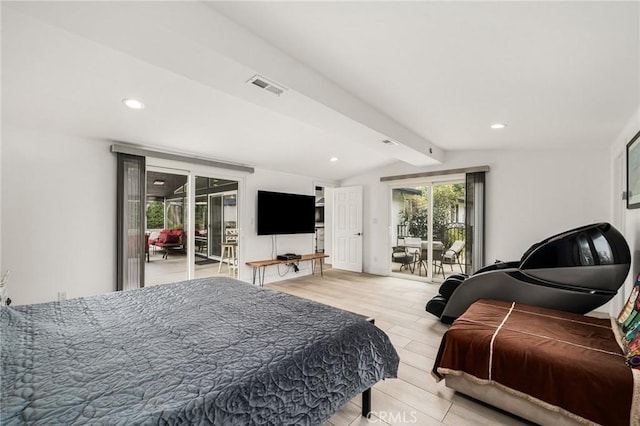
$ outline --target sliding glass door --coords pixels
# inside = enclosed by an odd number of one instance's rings
[[[207,195],[195,196],[195,227],[194,231],[195,249],[195,256],[198,258],[208,258],[209,252],[209,231],[210,227],[208,199]]]
[[[391,189],[392,218],[391,259],[391,272],[406,278],[428,281],[441,281],[451,274],[464,272],[465,257],[465,185],[464,180],[458,179],[454,181],[441,182],[425,181]]]
[[[193,172],[155,165],[146,165],[146,157],[118,153],[117,197],[117,290],[125,290],[221,274],[236,276],[238,271],[239,238],[237,197],[238,193],[238,181],[192,175]]]
[[[211,215],[210,252],[210,256],[219,257],[222,255],[221,245],[227,242],[229,235],[237,235],[237,191],[231,191],[222,193],[214,194],[209,195],[210,203],[209,201]]]
[[[209,255],[220,260],[221,254],[221,245],[223,241],[223,224],[224,220],[223,205],[223,200],[222,195],[218,194],[209,195],[210,216],[211,220],[210,235],[209,242],[210,240],[210,248]]]
[[[223,274],[227,275],[231,272],[237,272],[238,235],[237,228],[237,204],[238,182],[224,179],[200,176],[196,176],[194,236],[195,236],[195,277],[202,277]],[[233,245],[229,245],[229,238],[233,238]]]
[[[145,265],[145,285],[153,285],[162,284],[184,280],[188,279],[188,252],[189,248],[188,239],[189,208],[188,193],[188,172],[157,167],[148,167],[146,175],[146,220],[144,230],[148,243],[148,253]]]

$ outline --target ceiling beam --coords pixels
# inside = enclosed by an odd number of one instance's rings
[[[214,7],[200,2],[36,2],[24,2],[10,6],[22,12],[111,48],[205,85],[332,132],[349,135],[353,140],[368,141],[365,148],[385,152],[390,156],[416,166],[428,166],[442,163],[445,153],[432,143],[374,108],[216,11]],[[246,82],[257,73],[284,86],[287,92],[279,97],[259,90]],[[400,145],[389,147],[381,143],[385,139],[396,141]]]

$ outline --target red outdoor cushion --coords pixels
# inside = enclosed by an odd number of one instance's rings
[[[157,240],[155,241],[158,243],[166,243],[167,241],[168,235],[169,237],[170,231],[168,230],[162,230],[159,235]]]
[[[172,230],[164,229],[159,233],[158,238],[151,244],[163,247],[161,246],[179,246],[181,243],[181,239],[184,235],[184,231],[179,229]]]
[[[169,244],[178,244],[180,239],[180,236],[173,233],[169,233],[166,238],[166,243]]]

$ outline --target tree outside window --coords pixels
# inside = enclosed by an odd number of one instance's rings
[[[164,203],[160,201],[149,201],[147,204],[146,219],[147,217],[147,229],[159,229],[164,227]]]
[[[450,234],[452,230],[452,224],[460,221],[459,208],[464,202],[465,193],[464,184],[448,184],[433,186],[433,222],[434,240],[450,244],[452,239],[460,238]],[[429,193],[427,187],[416,187],[420,194],[408,195],[405,199],[404,207],[400,212],[401,223],[407,225],[407,231],[410,236],[418,237],[424,240],[429,240],[428,232],[429,210]],[[455,233],[459,235],[459,229],[455,229]]]

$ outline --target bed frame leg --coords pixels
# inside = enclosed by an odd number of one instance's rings
[[[368,418],[371,413],[371,388],[369,388],[362,393],[362,416],[366,418]]]

